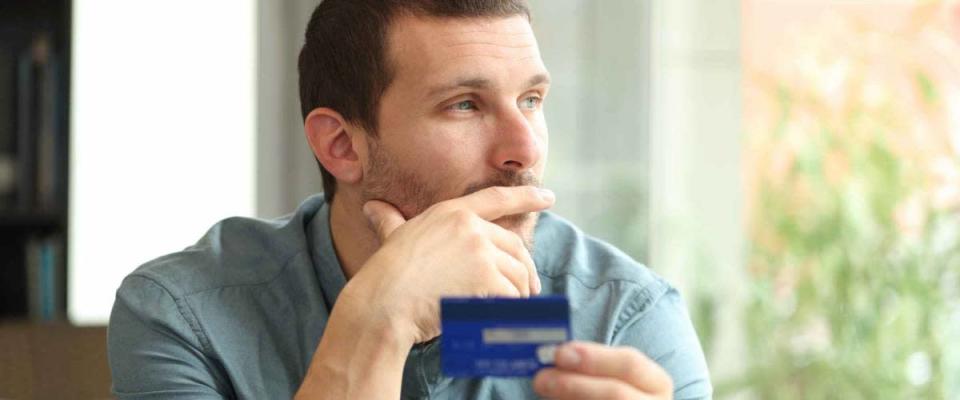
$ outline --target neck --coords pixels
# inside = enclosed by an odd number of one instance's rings
[[[331,205],[330,219],[332,240],[334,248],[344,274],[347,280],[351,279],[361,268],[366,261],[379,247],[379,241],[374,232],[369,226],[367,219],[363,213],[359,200],[351,198],[348,192],[341,190],[334,198]]]

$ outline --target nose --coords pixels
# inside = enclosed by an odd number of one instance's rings
[[[513,109],[508,112],[503,113],[499,121],[494,139],[493,163],[496,168],[503,170],[512,170],[517,172],[529,169],[536,165],[542,156],[544,144],[544,139],[539,136],[533,125],[526,115],[517,109]]]

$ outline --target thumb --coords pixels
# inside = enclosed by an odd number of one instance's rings
[[[367,202],[363,206],[363,211],[367,218],[370,225],[377,234],[381,244],[392,234],[392,232],[405,223],[406,221],[402,214],[391,204],[377,200],[372,200]]]

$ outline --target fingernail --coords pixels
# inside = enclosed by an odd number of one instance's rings
[[[535,285],[535,294],[539,295],[542,291],[542,283],[539,277],[540,276],[536,276],[534,280]]]
[[[370,203],[365,203],[362,207],[362,211],[369,221],[370,220],[371,220],[373,214],[368,205]]]
[[[575,349],[568,345],[569,346],[564,346],[557,350],[556,357],[556,365],[563,367],[576,367],[580,363],[581,359],[580,355]]]
[[[539,194],[539,195],[543,200],[550,201],[554,201],[555,199],[555,194],[551,190],[544,188],[538,188],[537,190]]]

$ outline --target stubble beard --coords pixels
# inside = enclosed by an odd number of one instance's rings
[[[380,200],[393,204],[402,214],[408,220],[418,215],[434,204],[449,199],[443,195],[442,182],[434,180],[435,184],[431,185],[429,180],[401,168],[393,156],[379,146],[377,139],[371,138],[368,142],[368,152],[370,159],[369,171],[365,176],[361,195],[364,203],[370,200]],[[498,170],[497,176],[468,185],[459,196],[465,196],[488,187],[499,186],[542,186],[539,180],[529,169],[522,172],[510,170]],[[528,251],[532,256],[535,247],[534,238],[534,229],[539,216],[538,211],[501,217],[493,222],[519,235]]]

